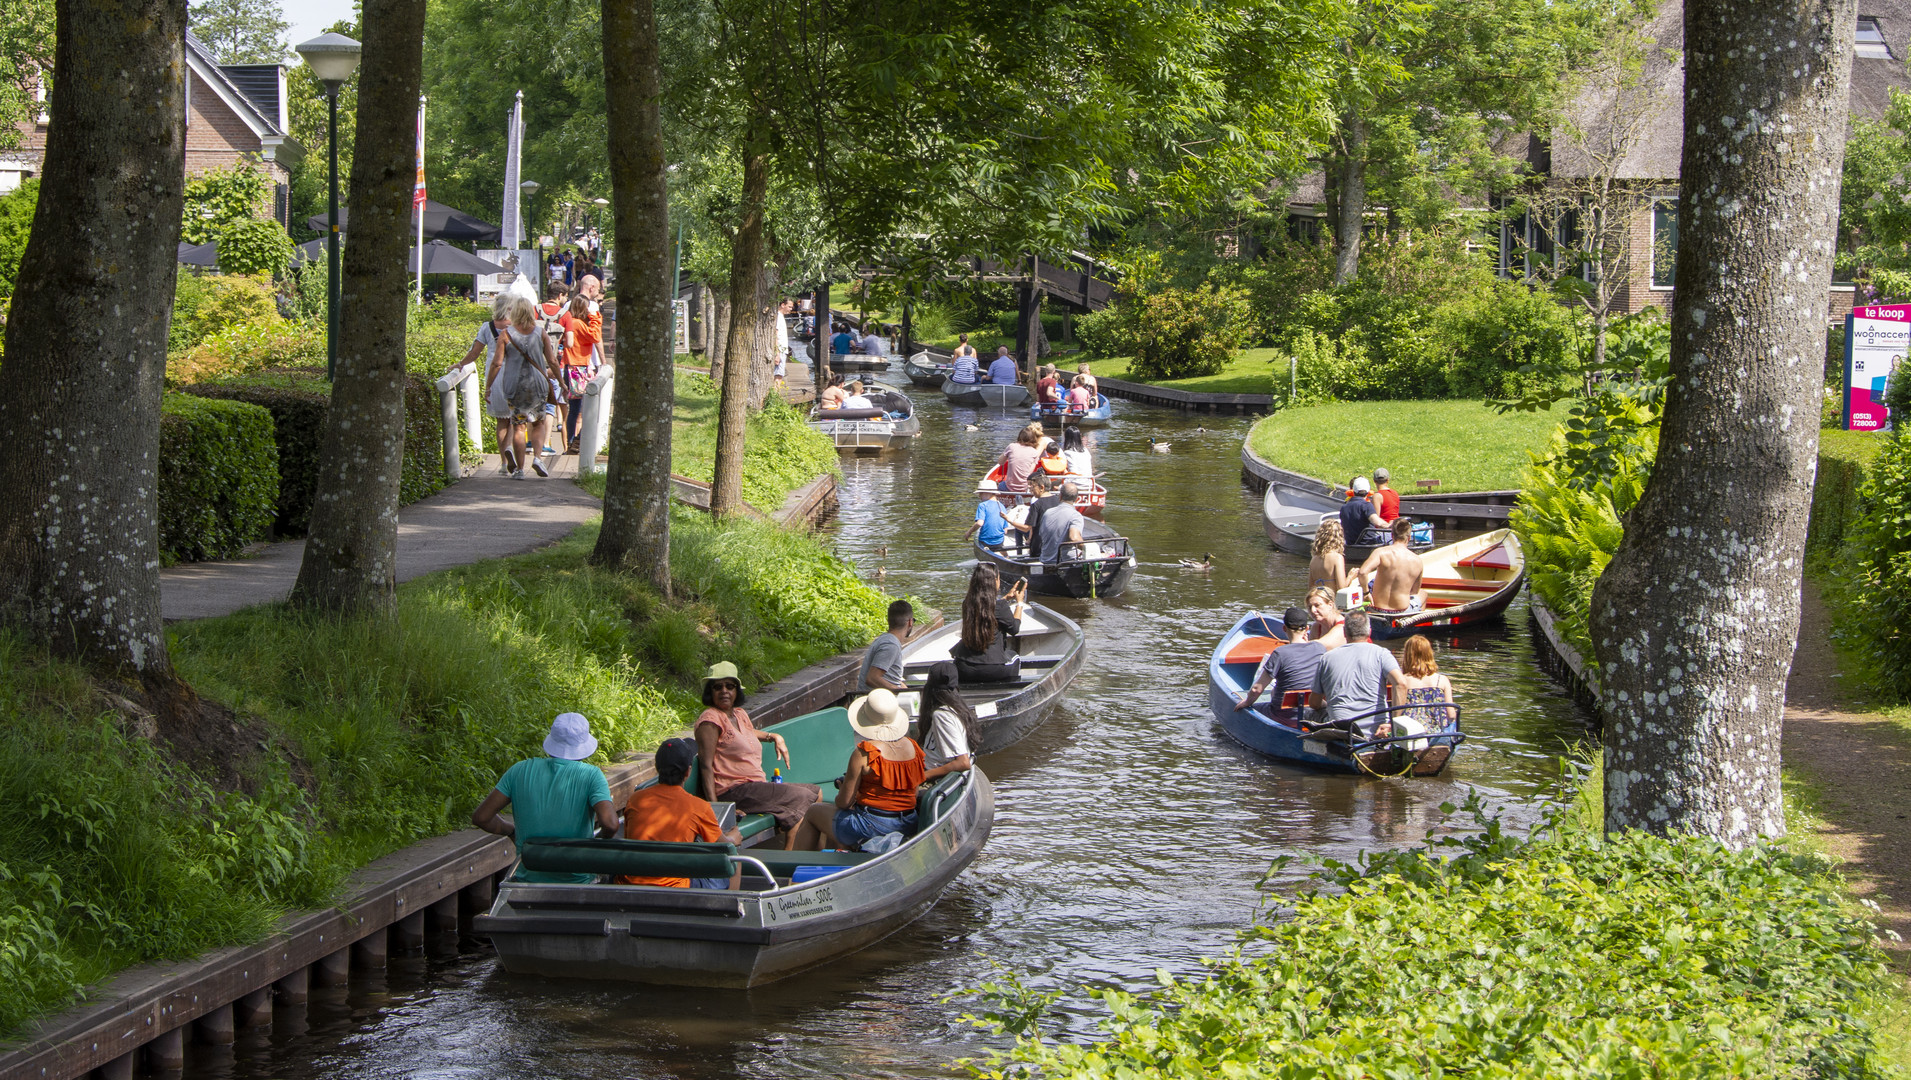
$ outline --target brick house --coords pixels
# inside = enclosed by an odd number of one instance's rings
[[[291,135],[285,66],[279,65],[220,65],[190,31],[184,44],[187,67],[185,174],[188,178],[212,169],[227,168],[243,160],[250,160],[271,182],[271,217],[282,225],[289,225],[289,169],[299,163],[305,151]],[[33,122],[21,124],[21,145],[15,150],[0,150],[0,193],[39,173],[46,144],[49,117],[44,107]]]

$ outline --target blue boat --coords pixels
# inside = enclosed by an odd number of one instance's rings
[[[1417,732],[1351,742],[1342,732],[1314,730],[1299,718],[1298,699],[1279,703],[1262,702],[1247,710],[1236,710],[1235,704],[1251,685],[1257,668],[1267,654],[1287,642],[1286,630],[1279,616],[1251,612],[1240,619],[1214,650],[1209,665],[1209,702],[1216,720],[1232,739],[1257,752],[1334,771],[1367,773],[1382,776],[1432,776],[1442,771],[1464,736],[1459,727],[1460,706],[1451,704],[1451,724],[1438,732]],[[1407,706],[1378,709],[1355,719],[1382,718],[1418,707]]]
[[[1063,403],[1035,403],[1030,406],[1031,419],[1049,425],[1062,425],[1066,423],[1073,423],[1083,427],[1099,427],[1108,425],[1112,416],[1112,405],[1105,395],[1097,394],[1095,407],[1087,410],[1074,410]]]

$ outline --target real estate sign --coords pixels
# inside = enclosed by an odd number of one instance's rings
[[[1890,428],[1890,418],[1883,399],[1890,380],[1896,377],[1907,353],[1911,353],[1911,305],[1857,307],[1847,316],[1845,331],[1844,427],[1848,430],[1875,431]]]

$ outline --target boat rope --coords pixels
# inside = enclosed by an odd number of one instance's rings
[[[1359,770],[1377,778],[1396,778],[1405,776],[1417,761],[1419,753],[1412,751],[1402,752],[1398,745],[1390,746],[1397,760],[1404,759],[1405,765],[1397,772],[1381,772],[1369,765],[1362,753],[1356,752],[1350,755]]]

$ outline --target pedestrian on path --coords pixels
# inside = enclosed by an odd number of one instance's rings
[[[589,300],[581,293],[572,300],[570,309],[563,318],[564,340],[561,383],[568,406],[565,429],[567,453],[578,453],[581,430],[582,407],[586,389],[601,364],[602,314],[592,311]]]
[[[543,408],[553,397],[547,372],[556,366],[555,351],[548,336],[538,332],[534,306],[522,297],[511,293],[501,298],[507,325],[497,335],[486,377],[485,391],[488,414],[498,421],[498,439],[508,474],[517,479],[528,479],[527,465],[541,475],[548,475],[547,463],[528,459],[527,437],[535,425],[541,433],[550,419]]]

